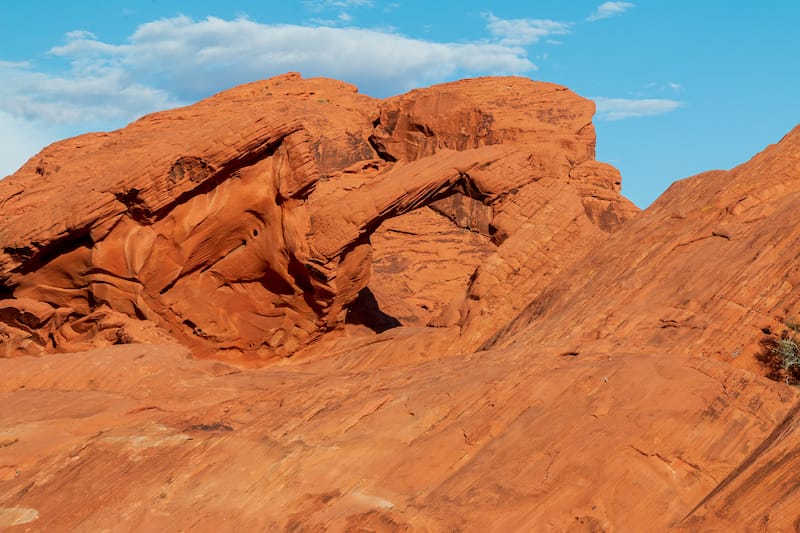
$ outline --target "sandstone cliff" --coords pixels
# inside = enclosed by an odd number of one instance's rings
[[[232,89],[190,107],[148,116],[120,131],[79,137],[50,146],[0,185],[0,354],[0,524],[25,530],[550,531],[792,531],[800,522],[799,389],[765,379],[754,358],[759,338],[799,315],[796,216],[800,202],[800,127],[741,167],[682,179],[642,214],[621,196],[617,170],[594,160],[593,104],[560,86],[516,78],[466,79],[380,101],[358,94],[354,87],[331,80],[306,80],[292,74]]]

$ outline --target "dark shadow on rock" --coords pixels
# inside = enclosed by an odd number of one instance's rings
[[[359,293],[356,299],[351,305],[347,312],[346,323],[352,324],[363,325],[371,329],[377,333],[381,333],[385,331],[402,325],[400,321],[394,317],[385,313],[381,310],[375,297],[368,287],[364,287]]]

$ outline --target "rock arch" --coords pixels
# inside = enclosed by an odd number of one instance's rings
[[[566,194],[586,225],[594,227],[581,189],[567,183],[574,179],[590,191],[595,178],[590,104],[571,93],[519,78],[459,82],[381,102],[357,93],[352,86],[331,80],[306,80],[289,75],[233,89],[187,108],[150,115],[117,132],[82,136],[52,145],[0,184],[0,281],[4,288],[0,317],[6,354],[75,350],[99,343],[175,341],[190,346],[196,355],[243,361],[258,361],[291,354],[343,323],[347,310],[369,281],[371,256],[370,235],[385,220],[433,203],[456,191],[489,205],[501,206],[491,224],[498,243],[515,233],[530,214],[519,211],[523,191],[542,197]],[[480,104],[499,82],[518,89],[508,107],[518,114],[527,97],[530,110],[511,117],[502,103]],[[604,223],[624,218],[628,212],[611,185]],[[534,108],[555,106],[559,113],[537,113]]]

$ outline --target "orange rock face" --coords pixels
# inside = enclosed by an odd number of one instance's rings
[[[799,389],[765,379],[754,357],[764,330],[775,331],[800,315],[795,214],[800,200],[800,128],[731,172],[709,172],[677,183],[642,214],[620,194],[620,173],[594,159],[593,105],[563,87],[519,78],[480,78],[426,88],[381,101],[361,95],[348,84],[290,74],[226,91],[192,106],[148,116],[117,132],[84,135],[52,145],[0,184],[0,524],[24,531],[122,530],[427,531],[792,531],[799,523]]]
[[[634,211],[619,195],[619,180],[608,182],[608,170],[593,161],[592,104],[563,88],[516,78],[471,80],[415,92],[382,102],[357,94],[354,87],[331,80],[304,80],[292,74],[230,90],[190,107],[148,116],[118,132],[87,135],[52,145],[0,185],[3,208],[0,235],[0,279],[23,314],[29,301],[50,306],[33,324],[8,315],[6,354],[72,350],[131,339],[172,338],[202,355],[237,361],[265,360],[291,354],[344,323],[347,312],[369,281],[372,252],[370,237],[383,221],[440,201],[436,225],[450,231],[464,216],[464,202],[439,200],[455,193],[486,209],[475,229],[493,237],[496,245],[516,234],[528,217],[520,201],[544,204],[557,195],[574,210],[557,218],[565,226],[582,213],[575,237],[599,235],[613,228]],[[158,329],[133,338],[125,318],[151,321]],[[599,209],[595,196],[580,205],[593,186],[605,189],[605,204]],[[457,291],[444,291],[447,297],[466,294],[463,279]],[[460,276],[469,278],[477,262]]]

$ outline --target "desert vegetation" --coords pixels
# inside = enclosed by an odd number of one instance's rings
[[[800,332],[800,323],[793,321],[785,321],[785,327],[780,334],[775,334],[768,329],[764,331],[765,335],[760,344],[762,348],[757,358],[764,366],[768,377],[777,381],[782,381],[791,385],[800,385],[800,341],[797,336]]]

